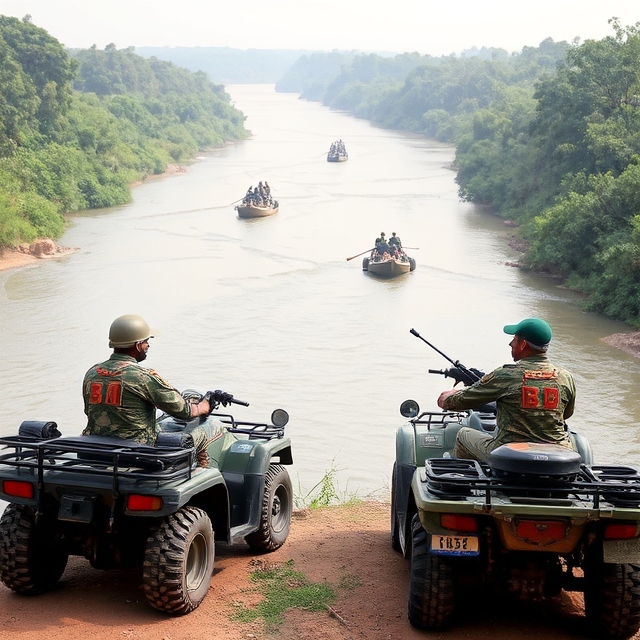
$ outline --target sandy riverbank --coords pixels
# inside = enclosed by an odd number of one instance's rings
[[[36,263],[40,260],[46,259],[57,258],[79,250],[78,248],[67,247],[59,245],[47,238],[43,238],[30,243],[21,244],[17,249],[5,249],[0,252],[0,271],[28,266]]]

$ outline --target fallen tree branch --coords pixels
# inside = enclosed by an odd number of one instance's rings
[[[340,616],[331,606],[327,605],[326,606],[327,610],[329,611],[330,615],[334,617],[342,624],[346,627],[348,627],[348,625],[345,619]]]

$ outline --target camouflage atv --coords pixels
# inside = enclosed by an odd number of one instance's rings
[[[410,623],[421,630],[437,630],[452,623],[457,601],[464,588],[478,587],[521,599],[542,599],[558,595],[562,590],[583,592],[589,628],[600,638],[630,638],[640,629],[640,474],[631,467],[594,465],[588,440],[576,433],[570,432],[576,451],[553,445],[526,443],[504,445],[493,451],[487,464],[450,457],[457,431],[464,425],[491,433],[496,429],[495,414],[487,410],[459,412],[420,412],[417,402],[408,399],[401,406],[401,414],[409,420],[396,432],[396,458],[392,475],[391,546],[411,560],[408,611]]]
[[[292,464],[291,441],[283,434],[289,415],[281,408],[272,413],[271,424],[237,421],[230,415],[219,412],[184,423],[165,415],[158,420],[162,430],[154,447],[132,441],[96,436],[62,437],[54,422],[23,422],[17,436],[0,438],[0,499],[10,502],[0,520],[0,578],[7,587],[21,594],[38,594],[54,587],[63,574],[70,554],[85,557],[97,569],[141,567],[144,592],[151,607],[173,615],[186,614],[198,607],[207,593],[214,564],[214,540],[232,543],[243,540],[257,553],[277,550],[288,537],[293,503],[291,480],[284,466]],[[206,422],[214,436],[207,449],[209,463],[207,468],[195,466],[195,450],[188,428]]]

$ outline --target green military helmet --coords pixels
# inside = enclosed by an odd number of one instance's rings
[[[152,337],[150,328],[146,321],[140,316],[132,314],[127,314],[116,318],[111,324],[109,332],[109,347],[114,348],[122,348],[134,346],[137,342],[142,342]]]

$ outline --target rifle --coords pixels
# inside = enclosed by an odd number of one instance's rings
[[[446,377],[450,377],[456,380],[457,385],[460,381],[467,386],[473,384],[479,380],[484,376],[483,372],[475,368],[468,368],[458,361],[453,360],[421,336],[413,327],[409,332],[420,339],[442,356],[453,365],[453,368],[442,370],[429,369],[429,373],[441,374]]]

